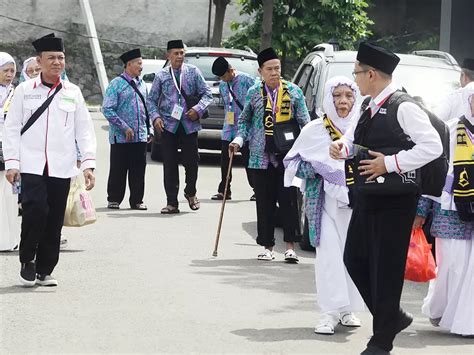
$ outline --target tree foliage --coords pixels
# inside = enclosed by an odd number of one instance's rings
[[[374,23],[368,18],[366,10],[370,0],[274,0],[273,13],[273,22],[272,45],[282,56],[283,66],[288,62],[298,62],[318,43],[327,42],[331,39],[336,39],[343,48],[353,49],[360,40],[368,37],[371,33],[369,26]],[[255,51],[259,51],[263,13],[262,0],[238,0],[241,7],[241,15],[250,15],[250,19],[241,23],[232,23],[231,28],[236,32],[225,42],[225,46],[239,48],[249,47]]]

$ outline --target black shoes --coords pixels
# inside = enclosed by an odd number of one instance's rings
[[[58,286],[58,283],[56,279],[55,279],[50,275],[42,274],[38,274],[36,277],[36,284],[41,286],[52,287]]]
[[[36,266],[34,261],[26,263],[21,263],[20,280],[21,284],[26,287],[31,287],[35,286],[36,282]]]
[[[132,204],[131,209],[136,210],[143,210],[141,211],[147,210],[147,206],[143,203],[139,203],[134,205],[133,206]]]
[[[373,345],[369,345],[361,354],[362,355],[389,355],[390,353],[390,352]]]
[[[413,321],[413,316],[409,313],[401,310],[399,315],[399,319],[396,330],[397,334],[404,330],[405,329],[409,326],[410,326]]]
[[[120,204],[117,202],[108,202],[107,208],[110,209],[118,209],[116,210],[120,209]]]

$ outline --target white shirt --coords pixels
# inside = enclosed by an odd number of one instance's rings
[[[410,102],[404,102],[399,105],[397,113],[397,119],[404,133],[410,137],[415,146],[408,150],[403,150],[394,155],[385,156],[384,161],[388,173],[394,172],[398,172],[402,173],[420,168],[441,155],[443,151],[441,140],[438,133],[431,124],[428,115],[419,107],[415,104]],[[376,114],[386,98],[397,90],[397,87],[392,83],[385,88],[375,99],[371,99],[369,106],[372,111],[372,117]],[[341,139],[345,146],[341,153],[345,159],[353,154],[353,149],[354,133],[360,116]]]
[[[446,122],[453,118],[459,118],[464,115],[464,110],[463,97],[461,89],[459,89],[444,97],[439,104],[434,107],[433,112],[437,117]]]
[[[27,173],[41,175],[47,163],[48,169],[48,175],[52,177],[67,178],[78,175],[79,171],[76,165],[76,141],[82,157],[81,169],[96,168],[96,139],[92,121],[79,87],[67,81],[61,81],[63,87],[56,95],[49,106],[38,119],[24,134],[20,135],[21,130],[31,116],[53,91],[41,83],[41,76],[37,77],[22,83],[16,88],[10,108],[5,121],[3,135],[3,149],[6,169],[19,169],[21,173]]]

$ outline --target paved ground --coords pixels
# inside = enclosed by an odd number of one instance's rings
[[[256,262],[255,257],[260,250],[254,240],[256,232],[255,205],[248,200],[251,193],[241,166],[234,172],[233,200],[227,204],[218,258],[211,257],[220,205],[208,199],[218,186],[218,159],[206,159],[199,172],[198,194],[202,203],[201,211],[191,212],[183,200],[181,215],[171,217],[160,215],[158,210],[165,205],[161,164],[150,162],[147,169],[145,202],[150,206],[147,212],[129,211],[125,202],[121,211],[110,211],[105,208],[109,150],[104,125],[99,114],[94,114],[99,147],[97,177],[97,187],[93,192],[99,219],[96,224],[81,228],[65,228],[64,233],[69,241],[69,249],[61,253],[60,262],[54,274],[60,283],[59,287],[25,289],[18,286],[18,253],[0,254],[0,353],[262,353],[283,353],[357,354],[364,348],[371,331],[371,317],[367,312],[359,315],[365,325],[359,329],[338,328],[335,336],[319,336],[312,332],[318,316],[315,303],[313,253],[300,252],[301,263],[297,265],[283,264],[283,244],[277,245],[277,260],[270,263]],[[416,316],[413,325],[397,337],[393,354],[474,354],[474,340],[452,335],[432,327],[420,311],[421,302],[426,292],[426,285],[406,283],[402,305]]]

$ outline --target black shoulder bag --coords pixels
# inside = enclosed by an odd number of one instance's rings
[[[144,106],[146,118],[147,137],[148,136],[150,136],[150,125],[151,127],[149,113],[147,108],[145,100],[142,94],[138,89],[135,83],[133,80],[130,82],[122,75],[119,76],[126,81],[133,89],[138,95],[142,102]]]
[[[241,111],[243,110],[243,106],[238,99],[232,89],[229,82],[227,82],[227,84],[229,91],[232,96],[232,97]]]
[[[46,99],[43,103],[32,115],[28,120],[26,124],[22,127],[20,134],[23,135],[38,119],[51,103],[55,95],[59,92],[62,87],[62,86],[61,82],[56,88],[53,94]],[[4,171],[5,169],[3,153],[2,144],[0,141],[0,171]]]

